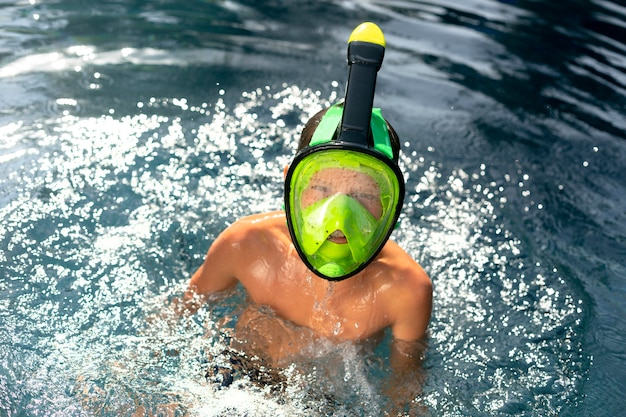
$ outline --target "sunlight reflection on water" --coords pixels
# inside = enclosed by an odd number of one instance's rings
[[[622,322],[624,206],[622,179],[624,120],[620,113],[624,91],[623,8],[606,0],[572,4],[565,10],[550,2],[440,1],[432,3],[400,1],[284,3],[268,2],[131,3],[105,2],[80,11],[63,2],[0,6],[0,15],[11,22],[0,36],[3,54],[0,66],[0,220],[0,415],[129,415],[135,410],[251,415],[381,415],[385,401],[378,393],[386,372],[388,336],[372,357],[350,345],[320,347],[313,367],[298,363],[285,396],[277,396],[242,379],[228,389],[218,390],[203,378],[209,359],[229,343],[226,333],[245,298],[241,290],[185,321],[154,317],[173,296],[179,295],[213,239],[226,226],[245,214],[281,208],[282,170],[292,157],[298,132],[309,115],[340,97],[344,70],[339,64],[350,24],[366,15],[381,20],[390,45],[377,98],[405,142],[402,166],[408,175],[406,205],[394,238],[429,271],[436,288],[425,384],[417,401],[439,416],[572,414],[583,401],[587,411],[616,408],[624,360]],[[317,49],[329,52],[312,57]]]
[[[137,409],[158,410],[221,410],[246,415],[290,415],[359,413],[380,408],[381,398],[372,392],[381,381],[369,381],[358,353],[345,346],[338,348],[344,362],[338,369],[352,383],[335,387],[339,400],[327,404],[316,396],[316,388],[301,390],[296,373],[288,400],[240,382],[227,390],[216,390],[202,377],[208,355],[224,348],[226,342],[215,322],[229,312],[214,305],[187,321],[153,321],[146,325],[146,315],[159,310],[169,297],[179,294],[192,269],[202,260],[206,248],[223,227],[242,215],[280,208],[282,169],[292,155],[298,130],[305,117],[338,97],[335,92],[326,100],[314,91],[287,85],[277,91],[267,87],[244,93],[231,109],[220,97],[213,103],[191,103],[183,98],[154,98],[138,104],[141,115],[84,117],[67,114],[34,127],[17,124],[5,128],[14,134],[9,150],[31,141],[36,151],[15,156],[21,167],[12,180],[19,191],[1,207],[3,256],[13,261],[2,291],[12,293],[8,309],[14,311],[13,330],[30,336],[18,353],[20,365],[10,384],[20,388],[26,408],[32,411],[51,406],[67,415],[81,415],[89,410],[101,415],[115,415]],[[557,411],[577,391],[585,359],[572,335],[580,324],[580,308],[556,270],[545,268],[525,256],[524,244],[505,228],[493,207],[506,208],[505,187],[520,187],[507,182],[484,184],[482,176],[458,170],[444,171],[423,156],[417,162],[405,156],[401,162],[409,175],[407,205],[395,239],[428,268],[435,281],[436,292],[429,362],[431,377],[418,401],[432,408],[463,413],[470,409],[486,413],[506,410]],[[471,399],[461,394],[463,380],[477,381]],[[311,387],[329,385],[322,375],[310,374]],[[162,115],[170,106],[176,106],[178,116]]]
[[[471,176],[460,170],[445,176],[432,164],[421,169],[424,175],[415,184],[408,206],[409,218],[403,220],[399,239],[403,246],[414,248],[417,258],[430,267],[435,280],[436,296],[431,329],[432,362],[431,385],[422,400],[434,409],[463,414],[474,410],[480,413],[518,413],[524,410],[538,416],[545,412],[545,408],[559,410],[560,404],[575,400],[571,396],[584,381],[584,364],[588,359],[582,352],[582,343],[577,339],[582,317],[582,300],[576,299],[556,268],[544,267],[540,262],[527,258],[525,244],[508,231],[493,207],[506,207],[506,199],[500,193],[504,186],[490,184],[491,189],[480,184],[481,175]],[[462,385],[450,386],[447,380],[458,379],[478,382],[471,387],[474,393],[470,398],[462,393]]]

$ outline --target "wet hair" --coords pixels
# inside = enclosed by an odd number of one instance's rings
[[[308,146],[322,118],[328,109],[328,108],[321,110],[308,120],[304,127],[299,140],[297,151],[303,149]],[[393,160],[397,163],[399,158],[400,142],[397,134],[389,122],[385,118],[389,134],[393,155]]]

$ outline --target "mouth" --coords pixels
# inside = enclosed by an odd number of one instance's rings
[[[330,234],[329,237],[326,239],[334,243],[339,244],[345,244],[347,243],[347,239],[344,234],[344,233],[339,230],[337,230]]]

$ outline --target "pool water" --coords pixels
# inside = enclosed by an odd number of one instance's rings
[[[365,19],[379,23],[389,44],[378,82],[376,100],[404,142],[401,165],[407,180],[405,208],[393,238],[422,264],[434,281],[434,305],[421,389],[414,401],[427,416],[618,416],[626,406],[626,175],[626,8],[617,1],[600,0],[559,2],[502,0],[433,1],[111,1],[0,2],[0,338],[0,416],[239,415],[243,416],[382,415],[388,405],[383,389],[388,377],[389,335],[373,350],[352,343],[311,345],[310,358],[287,369],[288,384],[280,393],[240,377],[229,387],[220,388],[205,379],[206,369],[228,343],[228,333],[246,300],[242,289],[218,299],[189,318],[167,317],[165,304],[180,294],[219,231],[242,216],[281,208],[283,168],[294,154],[296,138],[308,117],[343,96],[346,81],[345,48],[349,32]]]

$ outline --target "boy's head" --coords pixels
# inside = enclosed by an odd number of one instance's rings
[[[302,133],[297,153],[285,176],[285,206],[288,228],[295,247],[304,263],[319,276],[331,280],[340,280],[352,276],[365,268],[383,248],[398,218],[404,197],[404,179],[398,166],[399,142],[396,134],[383,117],[381,111],[373,106],[377,73],[382,64],[386,43],[382,31],[375,24],[367,22],[358,26],[352,33],[348,41],[348,54],[349,74],[344,101],[316,114],[306,125]]]
[[[319,276],[331,280],[339,280],[350,277],[365,268],[380,251],[386,242],[399,216],[404,194],[404,182],[397,164],[399,152],[399,141],[396,134],[377,109],[372,112],[370,136],[366,144],[343,142],[338,139],[343,106],[339,104],[317,113],[306,124],[301,135],[296,156],[287,173],[285,188],[285,204],[289,229],[295,246],[306,265]]]

